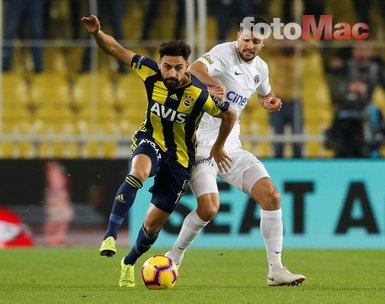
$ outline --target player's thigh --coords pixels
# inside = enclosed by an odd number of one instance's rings
[[[256,182],[262,178],[266,177],[270,178],[270,177],[265,167],[261,161],[253,154],[247,151],[242,149],[238,149],[229,155],[232,160],[232,165],[230,171],[226,173],[220,175],[226,182],[244,192],[250,195],[253,187]]]
[[[139,140],[136,148],[132,154],[132,160],[130,173],[143,181],[149,177],[147,176],[154,176],[160,167],[163,156],[160,149],[156,143],[148,139],[144,138]],[[139,175],[144,175],[143,178]]]
[[[151,203],[155,205],[158,208],[166,212],[171,213],[173,212],[179,202],[180,198],[184,195],[188,182],[190,174],[191,169],[185,168],[179,164],[172,160],[163,164],[157,173],[154,179],[154,185],[150,189],[152,196]]]
[[[213,193],[218,193],[218,188],[216,179],[218,172],[218,170],[215,164],[212,160],[202,159],[197,161],[192,171],[190,185],[193,192],[195,196],[199,199],[203,195]]]

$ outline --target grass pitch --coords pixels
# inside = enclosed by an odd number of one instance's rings
[[[139,259],[135,269],[137,286],[133,289],[121,288],[117,286],[120,271],[119,263],[126,250],[121,249],[114,258],[109,259],[98,256],[98,249],[71,248],[61,249],[38,248],[34,249],[14,249],[0,250],[0,304],[17,303],[93,303],[120,304],[127,303],[166,304],[196,303],[219,304],[275,303],[383,303],[385,299],[385,250],[285,250],[283,258],[285,263],[292,272],[303,273],[307,278],[304,285],[296,287],[267,287],[266,282],[267,267],[264,249],[190,249],[186,255],[176,287],[169,290],[147,290],[142,283],[139,274],[142,263],[151,255],[163,254],[165,250],[153,249]]]

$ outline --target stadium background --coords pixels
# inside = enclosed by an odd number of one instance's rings
[[[69,191],[75,213],[68,234],[70,244],[76,246],[98,246],[113,195],[129,165],[129,141],[142,118],[145,93],[140,80],[132,73],[119,73],[117,62],[101,52],[91,42],[91,69],[79,74],[84,50],[90,43],[79,21],[81,35],[77,40],[72,39],[70,2],[51,0],[47,14],[45,39],[36,42],[27,37],[1,41],[3,45],[15,45],[12,69],[1,74],[0,131],[0,204],[20,215],[30,230],[37,246],[45,245],[43,233],[46,216],[44,193],[46,188],[44,167],[48,161],[55,160],[63,166],[70,183]],[[384,204],[383,181],[374,177],[383,165],[382,160],[351,160],[341,163],[333,159],[333,151],[324,147],[324,131],[331,125],[334,109],[324,68],[323,55],[326,51],[351,46],[353,41],[338,42],[313,41],[294,43],[294,50],[298,80],[296,90],[301,94],[304,110],[305,126],[303,135],[295,138],[288,133],[281,137],[275,136],[269,126],[267,113],[260,108],[257,102],[250,101],[242,121],[242,135],[245,148],[266,160],[279,189],[283,193],[288,182],[299,181],[311,182],[316,193],[324,193],[321,197],[313,195],[311,203],[304,202],[306,209],[303,226],[306,233],[298,238],[294,227],[301,224],[288,207],[294,201],[292,195],[283,195],[282,205],[287,208],[284,220],[288,242],[291,247],[382,247],[384,231]],[[123,44],[139,53],[155,57],[161,40],[173,38],[176,9],[174,0],[163,0],[148,39],[140,40],[145,14],[150,1],[127,1],[123,21],[124,39]],[[189,7],[186,22],[187,33],[183,35],[194,47],[194,55],[197,56],[217,43],[217,24],[214,1],[208,0],[205,6],[197,6],[197,21],[191,13],[193,7]],[[251,233],[242,234],[235,228],[243,211],[248,206],[247,200],[234,190],[224,185],[224,197],[230,202],[222,207],[227,217],[220,214],[217,220],[226,229],[230,229],[232,238],[225,234],[228,244],[263,247],[258,229],[250,229]],[[384,23],[382,12],[373,8],[370,12],[371,21],[370,39],[364,43],[371,47],[375,55],[385,59]],[[356,22],[357,16],[351,0],[333,1],[326,2],[326,13],[333,15],[333,21]],[[304,141],[304,160],[291,161],[291,149],[285,148],[285,160],[276,161],[272,157],[272,143],[277,140],[287,143],[297,140]],[[272,79],[279,76],[279,64],[274,52],[282,46],[272,39],[261,55],[270,65]],[[350,226],[343,235],[336,234],[337,219],[346,204],[349,188],[354,193],[350,208]],[[34,45],[42,45],[44,52],[44,71],[34,74],[30,50]],[[283,1],[270,1],[265,16],[270,19],[281,16]],[[80,15],[98,14],[96,1],[81,1]],[[385,95],[382,87],[376,87],[373,101],[385,114]],[[203,235],[198,245],[205,246],[209,243],[215,246],[214,238],[223,243],[220,231],[212,236]],[[142,199],[136,202],[134,212],[143,212],[147,206],[147,196],[143,194]],[[239,20],[233,19],[226,40],[234,40]],[[175,234],[171,220],[169,240],[166,231],[164,242],[160,239],[159,246],[168,244]],[[302,1],[293,1],[294,15],[300,16]],[[193,199],[187,195],[180,205],[193,207]],[[102,26],[107,33],[111,33],[110,22],[102,20]],[[124,229],[120,243],[126,246],[128,230]],[[258,218],[251,218],[249,224],[258,226]],[[334,216],[332,222],[319,220],[327,217]],[[181,220],[176,213],[174,227]],[[130,224],[138,227],[131,214]],[[226,224],[232,220],[234,224],[226,228]]]

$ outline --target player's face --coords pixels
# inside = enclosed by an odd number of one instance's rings
[[[165,55],[160,59],[159,66],[164,83],[167,88],[173,89],[179,86],[183,79],[187,70],[188,64],[185,59],[181,56],[169,56]]]
[[[247,62],[251,61],[258,55],[265,44],[266,43],[266,39],[259,37],[254,36],[252,32],[245,30],[241,31],[243,32],[238,32],[237,36],[238,44],[238,51],[242,59]]]

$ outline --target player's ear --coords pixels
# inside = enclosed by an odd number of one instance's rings
[[[267,39],[262,39],[262,44],[264,47],[267,43]]]

